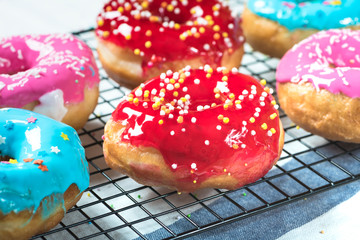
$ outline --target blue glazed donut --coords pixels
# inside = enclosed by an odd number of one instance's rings
[[[1,239],[26,239],[37,233],[47,231],[58,223],[69,208],[76,204],[82,193],[89,185],[89,172],[84,150],[77,134],[73,128],[42,115],[25,110],[5,108],[0,110],[0,232]]]
[[[277,22],[281,25],[285,26],[288,30],[293,30],[301,28],[305,28],[321,30],[359,25],[360,23],[360,5],[358,0],[314,0],[310,1],[292,0],[249,0],[247,4],[249,10],[258,15]]]
[[[310,1],[294,0],[248,0],[247,5],[243,13],[243,21],[242,25],[247,42],[256,50],[271,56],[280,58],[297,43],[315,33],[321,30],[335,29],[340,28],[349,28],[355,30],[360,30],[360,5],[358,0],[314,0]]]

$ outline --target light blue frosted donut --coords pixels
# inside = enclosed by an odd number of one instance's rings
[[[26,210],[36,212],[42,199],[53,194],[55,195],[53,202],[47,201],[42,212],[44,218],[52,213],[60,203],[64,207],[63,193],[68,189],[71,184],[75,183],[82,193],[89,185],[89,175],[88,164],[85,158],[85,153],[78,136],[74,129],[66,125],[39,114],[27,110],[6,108],[7,109],[0,109],[0,152],[3,161],[0,162],[0,214],[6,215],[11,212],[17,213]],[[10,157],[10,160],[4,157]]]
[[[360,2],[357,0],[314,0],[310,1],[292,0],[248,0],[247,6],[250,11],[260,16],[277,22],[290,30],[303,29],[310,29],[325,30],[335,28],[341,28],[351,26],[360,25]]]

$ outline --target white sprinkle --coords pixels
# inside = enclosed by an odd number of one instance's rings
[[[143,105],[144,108],[148,108],[148,103],[146,102],[144,102]]]
[[[205,49],[203,50],[209,51],[210,49],[210,45],[208,44],[204,44],[203,48]]]
[[[183,89],[183,92],[187,92],[188,90],[188,88],[187,87],[183,87],[182,91]]]
[[[175,164],[172,164],[172,168],[175,169],[177,168],[177,164],[173,163]]]
[[[166,78],[166,74],[165,73],[161,73],[160,75],[160,79],[164,80]]]
[[[194,83],[198,85],[199,83],[200,85],[200,80],[199,79],[195,79],[194,82]]]
[[[143,93],[141,89],[139,88],[135,91],[135,95],[138,97],[142,96],[142,92]]]
[[[191,120],[192,123],[196,123],[197,119],[194,117],[192,117]]]
[[[204,69],[205,71],[209,71],[211,69],[210,65],[206,64],[204,67]]]
[[[255,108],[256,112],[260,112],[262,110],[258,107]]]
[[[216,128],[217,130],[221,130],[223,128],[219,125],[217,125]]]
[[[171,131],[170,134],[171,135],[173,136],[175,133],[174,131]]]
[[[173,114],[169,114],[168,118],[169,116],[169,119],[171,119],[175,116]]]
[[[249,97],[249,99],[252,99],[250,100],[254,99],[254,95],[252,94],[250,94]]]
[[[261,107],[262,106],[265,106],[265,102],[260,102]]]
[[[256,131],[252,130],[251,133],[251,135],[254,135],[252,136],[256,135]]]
[[[184,132],[187,130],[184,128],[182,128],[181,131]]]
[[[151,94],[154,95],[158,92],[157,91],[156,89],[152,89]]]
[[[247,146],[245,144],[241,144],[241,148],[245,149],[244,148]]]
[[[195,169],[197,167],[196,163],[192,163],[191,166],[192,169]]]
[[[165,115],[165,111],[163,110],[161,110],[160,113],[161,116],[164,116]]]
[[[197,111],[201,111],[205,108],[204,107],[200,105],[198,106],[197,107]]]
[[[259,117],[259,113],[257,112],[255,113],[254,114],[255,117]]]
[[[172,91],[174,89],[174,85],[170,84],[168,84],[166,88],[167,90]]]
[[[268,136],[272,136],[272,132],[270,131],[268,131],[267,134]]]
[[[23,58],[23,56],[21,50],[20,49],[17,51],[18,55],[18,59],[22,60]]]
[[[209,145],[210,144],[209,140],[205,140],[205,145]]]
[[[249,94],[247,93],[249,92],[245,89],[246,90],[243,90],[242,94],[245,95]]]
[[[248,122],[244,121],[241,123],[245,126],[248,124],[246,123]]]

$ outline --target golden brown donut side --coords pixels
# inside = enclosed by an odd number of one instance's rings
[[[94,110],[98,102],[99,92],[99,90],[98,86],[95,86],[91,89],[85,86],[84,93],[84,97],[83,101],[78,103],[72,104],[65,104],[65,106],[68,110],[68,111],[62,120],[62,122],[71,126],[75,129],[77,130],[82,128],[86,123],[90,115]]]
[[[277,89],[279,100],[281,107],[293,122],[308,131],[332,140],[360,143],[360,99],[347,97],[343,94],[333,94],[326,90],[322,89],[318,91],[313,87],[311,83],[298,84],[288,83],[279,83]]]
[[[149,69],[144,74],[142,67],[143,58],[139,55],[135,55],[134,52],[127,48],[123,48],[111,43],[98,38],[98,45],[97,49],[99,56],[99,58],[105,70],[110,77],[118,82],[123,83],[128,86],[134,87],[149,79],[159,75],[168,70],[177,71],[188,65],[194,68],[198,68],[207,64],[207,56],[202,56],[194,58],[164,62],[160,67],[153,67]],[[220,65],[230,69],[234,67],[238,68],[241,63],[242,57],[244,53],[243,45],[242,45],[230,54],[228,51],[223,52],[223,56]]]
[[[297,43],[315,33],[319,30],[311,29],[299,29],[294,31],[290,31],[285,27],[276,22],[252,13],[249,9],[245,8],[242,17],[243,19],[242,26],[246,40],[250,44],[254,50],[259,51],[272,57],[280,58],[291,48]],[[360,26],[352,26],[347,28],[355,30],[359,30]]]
[[[254,50],[259,51],[272,57],[280,58],[295,44],[306,38],[316,32],[316,30],[298,30],[291,32],[285,27],[280,25],[276,22],[259,16],[251,12],[249,9],[245,8],[242,17],[243,19],[242,26],[246,40],[250,44]]]
[[[247,175],[259,175],[258,179],[267,173],[262,171],[256,166],[249,166],[240,179],[234,177],[225,173],[223,175],[210,177],[199,185],[195,185],[192,183],[184,183],[177,181],[173,173],[165,162],[163,156],[157,149],[150,147],[137,147],[121,141],[121,135],[125,128],[120,122],[114,122],[111,118],[105,126],[105,136],[103,148],[105,160],[109,167],[118,171],[132,178],[139,183],[144,185],[159,186],[163,186],[171,189],[175,189],[182,192],[192,192],[198,189],[205,188],[213,188],[236,189],[239,187],[249,183],[247,179]],[[284,144],[284,132],[280,120],[279,156],[279,158]],[[274,164],[276,163],[278,159],[274,160]]]
[[[63,105],[67,108],[67,113],[63,118],[61,122],[69,125],[77,130],[81,129],[86,123],[88,119],[90,114],[92,113],[96,106],[98,101],[99,91],[98,86],[94,86],[90,89],[85,86],[84,93],[84,98],[82,102],[76,103],[67,104]],[[28,104],[22,107],[24,109],[33,111],[32,110],[39,104],[38,100]]]
[[[43,199],[39,207],[34,215],[31,211],[22,211],[16,214],[12,211],[10,214],[4,215],[0,212],[0,235],[2,240],[22,240],[28,239],[32,236],[38,234],[48,231],[57,225],[61,220],[64,216],[64,212],[63,205],[59,204],[54,212],[47,218],[42,218],[43,206],[44,202],[52,201],[53,195]],[[74,206],[78,201],[81,197],[83,193],[79,194],[79,190],[76,184],[72,184],[67,190],[64,194],[64,206],[66,210],[67,210]]]

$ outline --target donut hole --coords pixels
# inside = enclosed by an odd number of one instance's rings
[[[24,72],[30,69],[31,68],[28,64],[24,63],[25,64],[18,64],[20,65],[14,64],[8,68],[0,68],[0,74],[13,75],[15,75],[21,72]]]

